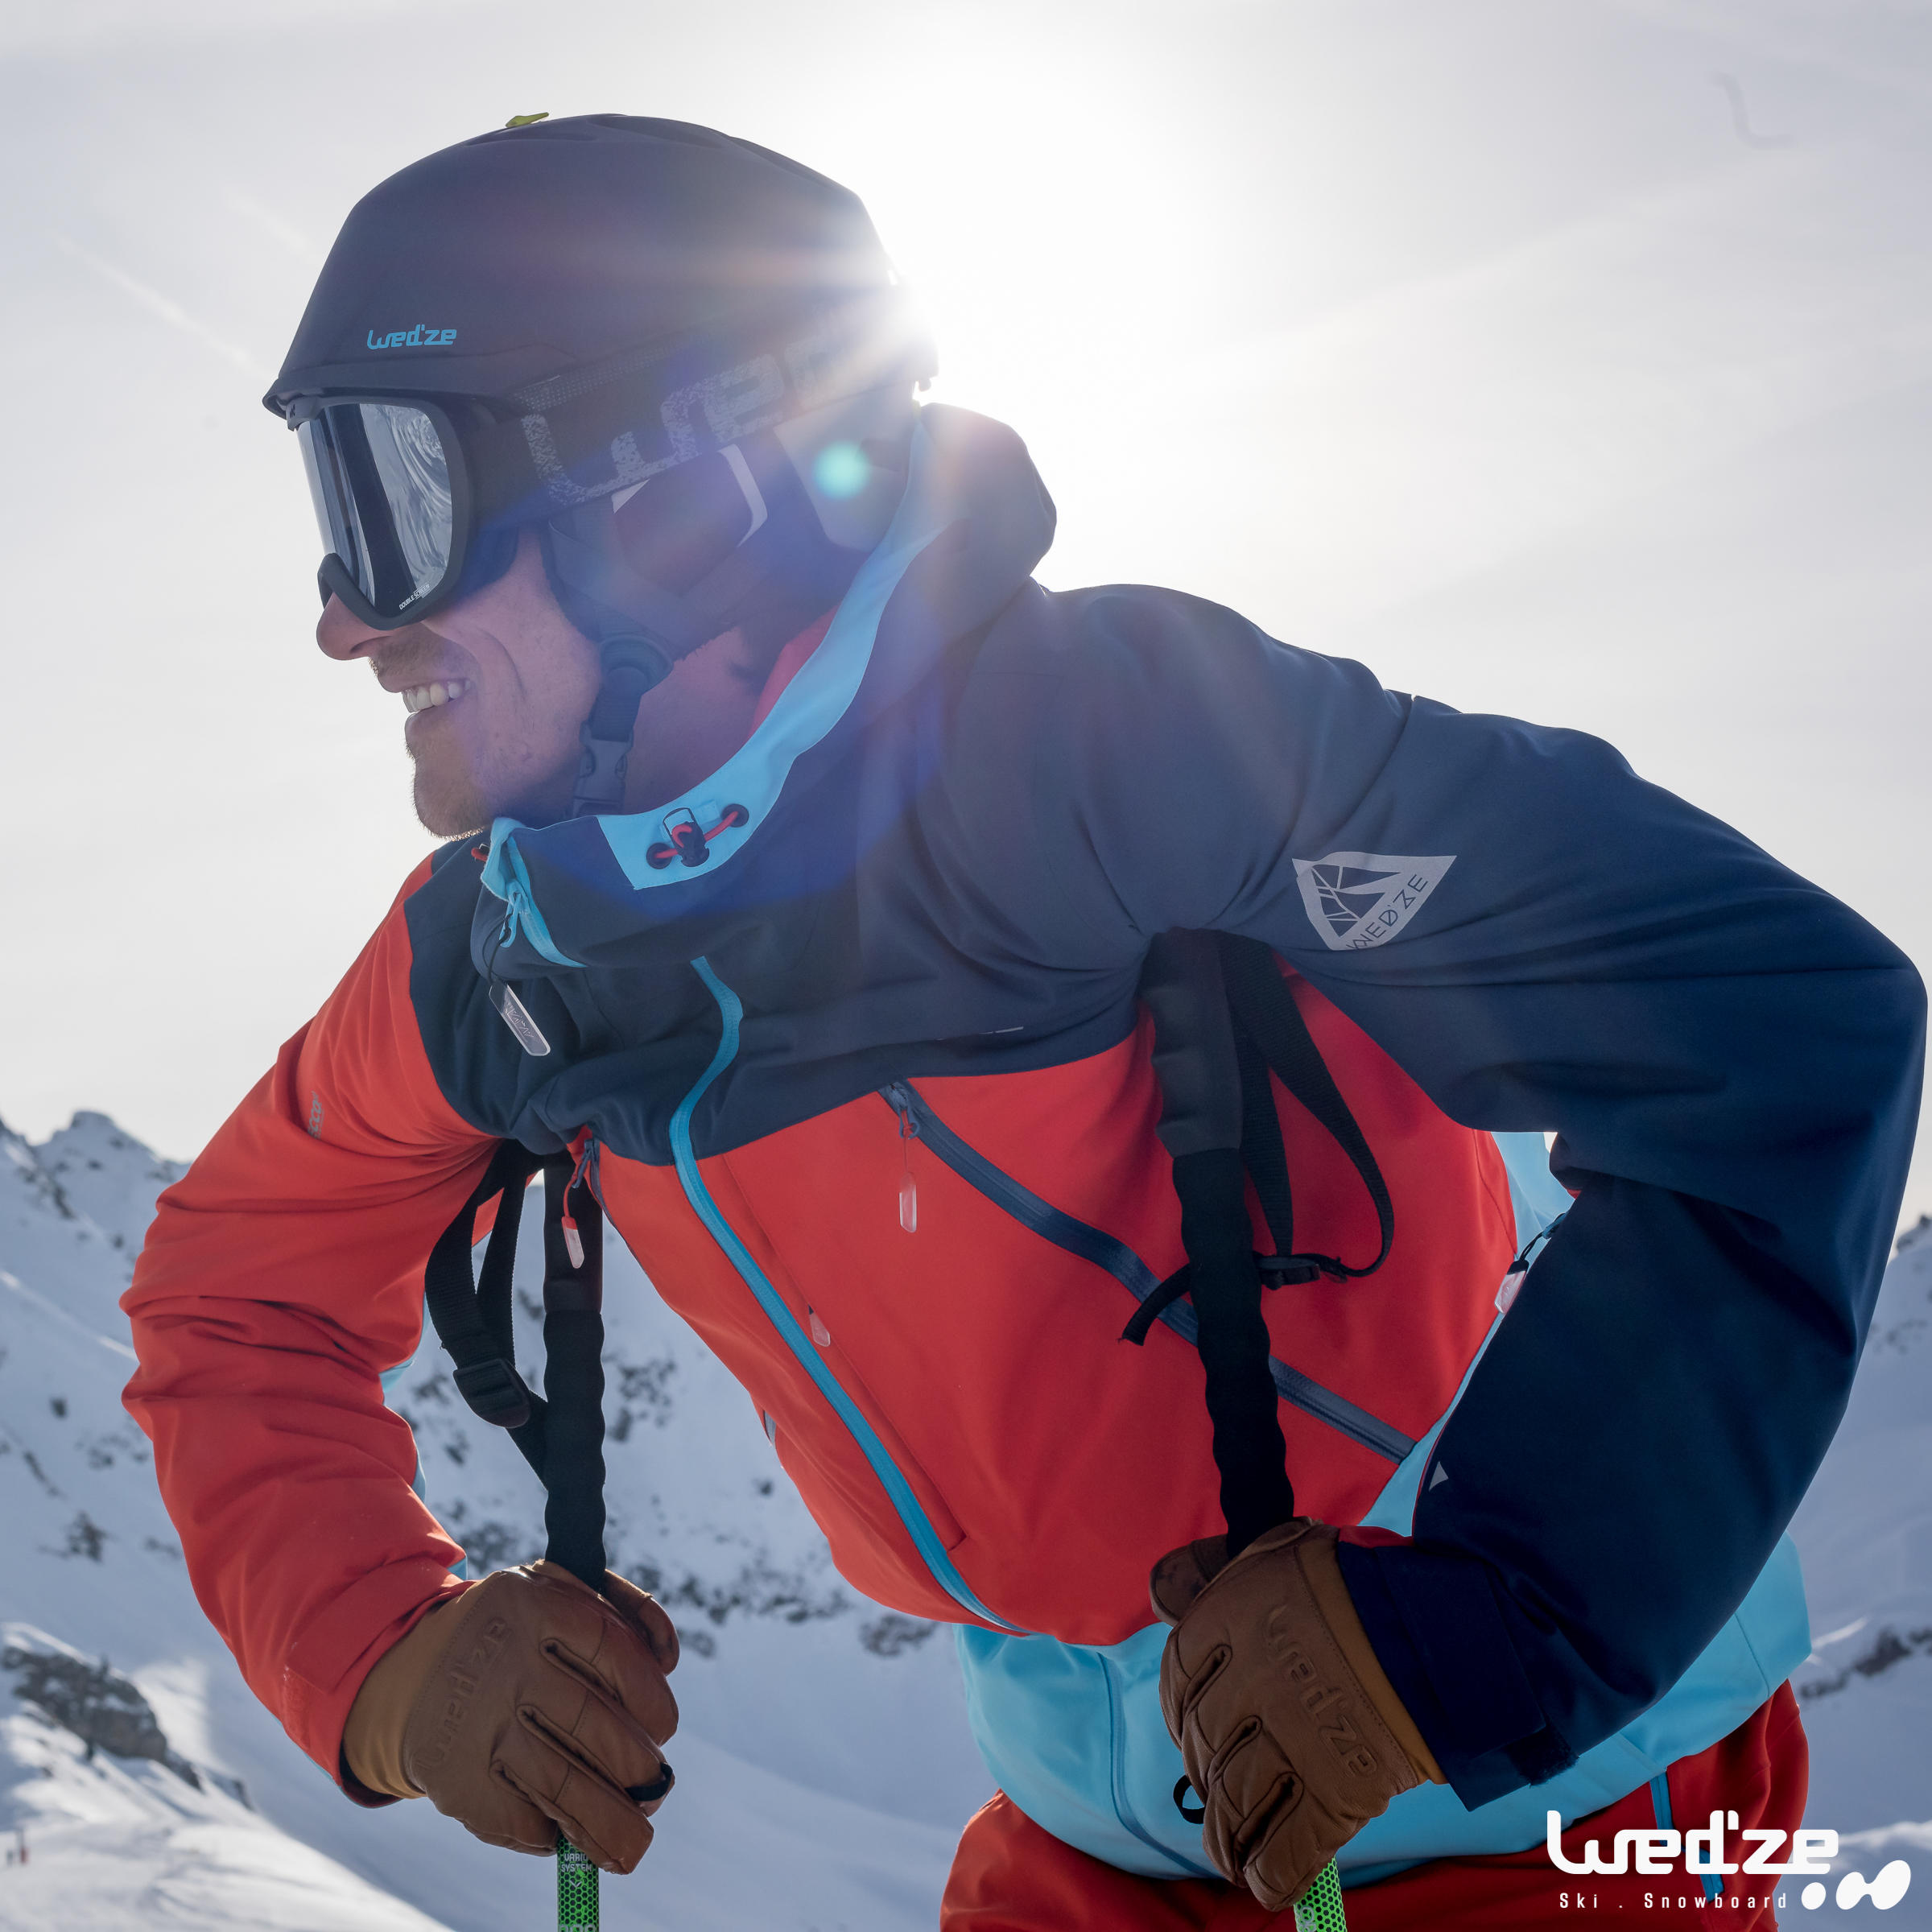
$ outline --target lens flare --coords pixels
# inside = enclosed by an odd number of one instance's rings
[[[813,464],[813,481],[823,494],[839,501],[857,496],[866,485],[871,476],[871,464],[863,452],[852,442],[832,443],[819,452]]]

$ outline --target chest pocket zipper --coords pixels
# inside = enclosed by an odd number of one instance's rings
[[[902,1144],[917,1137],[940,1161],[988,1199],[1042,1238],[1112,1274],[1139,1302],[1145,1302],[1161,1285],[1153,1269],[1128,1245],[1041,1199],[965,1141],[940,1120],[909,1081],[902,1080],[877,1091],[898,1117]],[[1270,1373],[1280,1397],[1381,1457],[1398,1465],[1416,1446],[1414,1439],[1278,1358],[1269,1358]],[[1196,1346],[1196,1319],[1191,1306],[1177,1300],[1160,1309],[1158,1319],[1191,1348]]]

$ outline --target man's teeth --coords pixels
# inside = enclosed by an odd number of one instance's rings
[[[407,711],[411,713],[451,703],[464,695],[471,687],[471,680],[452,679],[407,688],[401,691]]]

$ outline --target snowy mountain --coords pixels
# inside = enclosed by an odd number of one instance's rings
[[[0,1595],[0,1932],[121,1927],[155,1918],[299,1932],[473,1932],[547,1919],[553,1880],[547,1863],[487,1848],[420,1803],[367,1814],[345,1805],[254,1701],[194,1602],[140,1435],[118,1402],[133,1356],[118,1307],[158,1190],[180,1172],[94,1113],[36,1146],[0,1128],[0,1506],[10,1551]],[[827,1932],[930,1926],[957,1831],[989,1785],[968,1737],[947,1635],[855,1599],[781,1473],[747,1399],[613,1241],[606,1255],[611,1542],[614,1563],[660,1591],[683,1629],[678,1794],[638,1875],[604,1886],[606,1923]],[[1817,1648],[1797,1680],[1813,1745],[1810,1823],[1846,1835],[1842,1869],[1910,1860],[1916,1883],[1888,1925],[1932,1928],[1932,1223],[1901,1241],[1845,1423],[1794,1528],[1805,1558]],[[431,1340],[395,1382],[390,1399],[415,1429],[429,1500],[482,1568],[541,1550],[541,1495],[513,1446],[463,1407]],[[534,1297],[520,1296],[518,1356],[534,1381],[542,1362]],[[529,1215],[521,1279],[538,1279],[538,1215]]]
[[[1808,1822],[1847,1835],[1840,1868],[1859,1868],[1869,1877],[1888,1860],[1903,1856],[1913,1868],[1914,1887],[1888,1924],[1932,1929],[1932,1218],[1902,1236],[1884,1285],[1846,1418],[1792,1527],[1804,1559],[1814,1653],[1794,1678],[1810,1741],[1812,1776]]]
[[[469,1932],[547,1922],[555,1881],[549,1864],[485,1847],[423,1803],[366,1813],[345,1804],[254,1700],[194,1600],[140,1434],[118,1404],[133,1356],[118,1307],[158,1191],[180,1171],[91,1113],[35,1147],[0,1127],[0,1506],[10,1554],[0,1581],[0,1846],[24,1832],[29,1862],[0,1866],[0,1932],[117,1926],[171,1916],[212,1926]],[[606,1255],[613,1561],[661,1590],[683,1628],[677,1795],[638,1873],[603,1885],[605,1924],[809,1931],[930,1926],[959,1828],[991,1787],[968,1736],[950,1637],[855,1599],[840,1581],[741,1390],[657,1298],[614,1241]],[[541,1492],[512,1445],[460,1405],[430,1340],[392,1394],[417,1431],[428,1497],[481,1568],[541,1553]],[[109,1667],[101,1694],[140,1734],[139,1704],[173,1758],[118,1757],[43,1718],[46,1658]],[[543,1359],[530,1302],[519,1310],[518,1354],[535,1370]],[[526,1215],[521,1279],[540,1279],[535,1214]]]

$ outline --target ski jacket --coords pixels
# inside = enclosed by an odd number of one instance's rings
[[[584,1153],[608,1214],[655,1285],[741,1381],[849,1582],[884,1604],[958,1624],[981,1745],[1015,1801],[1064,1836],[1136,1869],[1206,1870],[1166,1797],[1179,1765],[1150,1701],[1150,1561],[1220,1524],[1200,1371],[1182,1304],[1137,1349],[1117,1340],[1125,1318],[1183,1259],[1137,978],[1150,939],[1171,927],[1236,932],[1269,944],[1389,1183],[1396,1224],[1387,1265],[1364,1281],[1283,1286],[1265,1298],[1294,1483],[1305,1509],[1354,1530],[1344,1572],[1378,1655],[1448,1777],[1359,1858],[1427,1856],[1539,1780],[1581,1815],[1741,1722],[1805,1651],[1802,1602],[1778,1541],[1845,1404],[1903,1186],[1923,1054],[1924,993],[1908,961],[1857,916],[1590,738],[1387,691],[1361,667],[1283,646],[1223,608],[1144,586],[1048,593],[1029,574],[1051,539],[1053,509],[1018,439],[982,418],[926,409],[900,512],[813,650],[732,760],[664,811],[532,826],[507,819],[425,861],[336,992],[161,1204],[127,1298],[141,1364],[129,1388],[203,1603],[261,1697],[332,1774],[347,1707],[374,1659],[444,1592],[460,1554],[410,1489],[414,1447],[377,1381],[418,1344],[425,1260],[502,1137]],[[1377,1245],[1374,1211],[1340,1151],[1278,1086],[1302,1245],[1365,1261]],[[689,815],[702,857],[666,863],[667,829]],[[1519,1291],[1511,1257],[1541,1241]]]

